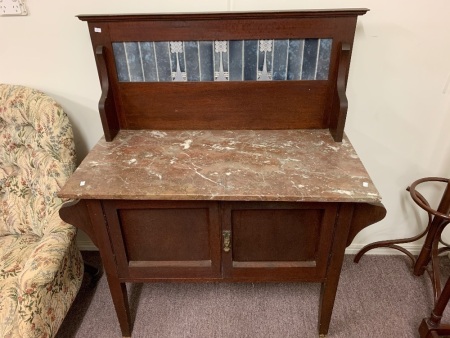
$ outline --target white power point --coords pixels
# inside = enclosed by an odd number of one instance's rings
[[[28,14],[23,0],[0,0],[0,16],[23,16]]]

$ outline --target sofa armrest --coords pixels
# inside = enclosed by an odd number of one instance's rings
[[[21,319],[16,324],[18,332],[32,332],[34,337],[53,337],[56,333],[75,297],[81,285],[83,274],[83,264],[81,255],[74,241],[76,232],[75,228],[61,220],[57,212],[51,217],[52,224],[46,227],[46,231],[26,262],[22,271],[17,277],[17,312]]]
[[[76,229],[70,225],[61,220],[57,212],[55,212],[49,221],[51,224],[46,228],[50,231],[46,231],[26,262],[22,271],[18,277],[19,283],[22,290],[32,289],[52,283],[57,278],[57,274],[64,270],[63,265],[70,264],[66,261],[71,259],[74,254],[73,252],[75,244],[73,242],[76,235]],[[72,259],[78,259],[77,256]]]

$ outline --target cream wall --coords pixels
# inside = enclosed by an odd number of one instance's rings
[[[0,82],[28,85],[42,90],[57,99],[67,111],[74,127],[80,161],[103,134],[97,109],[100,90],[86,24],[74,17],[78,14],[116,13],[135,13],[246,10],[368,7],[371,12],[359,18],[347,92],[350,104],[347,121],[346,131],[381,194],[389,214],[383,221],[361,232],[347,252],[354,252],[366,243],[384,239],[410,236],[423,227],[424,214],[419,212],[404,189],[413,181],[424,176],[450,176],[450,19],[450,4],[449,0],[419,1],[318,0],[310,1],[278,0],[199,0],[181,1],[167,0],[163,2],[136,0],[132,1],[112,0],[45,1],[27,0],[29,17],[0,17]],[[92,247],[86,236],[80,235],[78,244],[84,249]],[[426,191],[434,201],[438,197],[440,190],[434,186]],[[408,247],[416,251],[420,245],[414,244]]]

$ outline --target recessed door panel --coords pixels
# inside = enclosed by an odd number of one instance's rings
[[[139,202],[135,201],[122,202],[118,201],[106,201],[104,205],[114,250],[117,254],[117,259],[121,276],[129,278],[159,278],[163,279],[180,278],[186,279],[199,278],[220,278],[220,227],[217,203],[204,203],[156,201]]]
[[[225,278],[248,280],[317,280],[325,277],[327,262],[331,246],[337,208],[336,204],[304,203],[243,202],[245,203],[230,203],[225,206],[223,216],[224,231],[228,231],[231,247],[228,252],[223,251],[223,269]]]
[[[233,256],[233,262],[270,261],[311,261],[316,259],[321,224],[323,216],[323,210],[319,209],[312,210],[292,209],[266,210],[257,209],[253,210],[232,210]]]
[[[118,214],[128,261],[198,261],[210,259],[209,224],[209,208],[184,209],[180,208],[170,209],[148,208],[150,209],[122,209],[118,210]]]

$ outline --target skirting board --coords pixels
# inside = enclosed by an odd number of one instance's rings
[[[77,238],[77,244],[78,248],[82,251],[97,251],[98,249],[89,239]],[[379,248],[370,251],[366,254],[383,255],[392,255],[403,254],[397,250],[386,248]],[[366,244],[351,244],[345,251],[346,254],[357,254]],[[402,246],[413,254],[418,255],[422,247],[422,244],[406,244]]]
[[[399,251],[394,249],[388,248],[379,248],[368,251],[366,254],[377,255],[402,255],[404,254]],[[414,255],[418,255],[419,254],[421,249],[422,249],[422,244],[402,244],[404,245],[400,245],[407,250],[412,254]],[[355,255],[367,244],[352,244],[346,249],[345,254]]]

